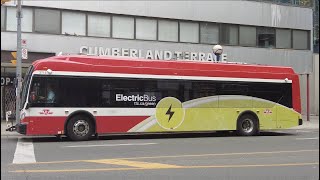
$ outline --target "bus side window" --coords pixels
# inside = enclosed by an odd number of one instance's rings
[[[189,90],[192,92],[192,99],[202,98],[203,97],[214,96],[218,94],[217,85],[217,83],[213,81],[209,82],[197,81],[193,81],[192,84],[192,89]]]

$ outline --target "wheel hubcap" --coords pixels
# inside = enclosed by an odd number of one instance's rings
[[[87,121],[83,120],[79,120],[75,122],[73,126],[73,131],[75,135],[80,136],[85,136],[89,131],[89,125]]]
[[[254,125],[253,121],[250,119],[245,119],[242,124],[242,128],[244,132],[249,133],[253,131]]]

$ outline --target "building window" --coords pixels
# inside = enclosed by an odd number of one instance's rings
[[[157,21],[154,19],[140,18],[136,18],[136,39],[151,40],[156,40],[157,38]]]
[[[73,12],[69,12],[69,11],[67,12],[62,12],[62,34],[71,35],[86,35],[86,17],[84,13]]]
[[[92,14],[88,14],[88,36],[105,37],[110,37],[110,16],[104,15]]]
[[[223,24],[221,26],[221,44],[230,45],[238,45],[239,36],[238,33],[239,29],[237,25],[233,25]]]
[[[199,23],[191,22],[180,22],[180,42],[184,42],[199,43]]]
[[[33,13],[32,9],[28,8],[24,8],[22,9],[23,17],[21,21],[21,30],[24,32],[32,32],[33,18]],[[7,26],[7,30],[10,31],[17,31],[17,23],[16,12],[16,8],[14,7],[7,7],[7,22],[6,20]]]
[[[291,30],[287,29],[276,29],[276,48],[283,48],[290,49],[291,47]]]
[[[1,6],[1,31],[5,30],[5,7]]]
[[[293,41],[293,49],[300,49],[302,50],[309,49],[309,47],[308,43],[309,43],[308,39],[309,35],[308,37],[308,31],[298,30],[294,30],[292,31]]]
[[[240,44],[242,46],[256,46],[256,27],[244,26],[240,26],[239,32]]]
[[[35,9],[35,32],[45,33],[54,34],[60,34],[60,12],[59,10],[41,9]]]
[[[271,48],[275,47],[275,29],[273,28],[262,27],[258,27],[257,30],[258,46],[259,47]]]
[[[113,37],[118,38],[134,39],[134,19],[133,17],[117,16],[113,16],[112,23],[112,31]]]
[[[160,20],[158,21],[159,27],[158,26],[159,36],[159,40],[162,41],[170,41],[177,42],[178,40],[178,22],[176,21],[164,20]]]
[[[214,44],[218,44],[219,42],[219,25],[214,23],[201,23],[200,26],[200,37],[201,43]]]

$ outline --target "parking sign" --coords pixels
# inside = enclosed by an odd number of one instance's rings
[[[22,48],[22,59],[28,59],[28,52],[27,48]]]

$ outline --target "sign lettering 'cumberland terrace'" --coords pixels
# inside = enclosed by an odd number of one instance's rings
[[[80,54],[92,55],[105,56],[123,56],[134,57],[144,59],[149,59],[170,60],[184,60],[205,61],[216,61],[216,57],[213,53],[193,52],[172,51],[160,50],[144,50],[128,48],[108,48],[93,46],[95,47],[87,46],[81,46],[80,49]],[[227,60],[227,54],[222,54],[220,58],[222,62]]]

